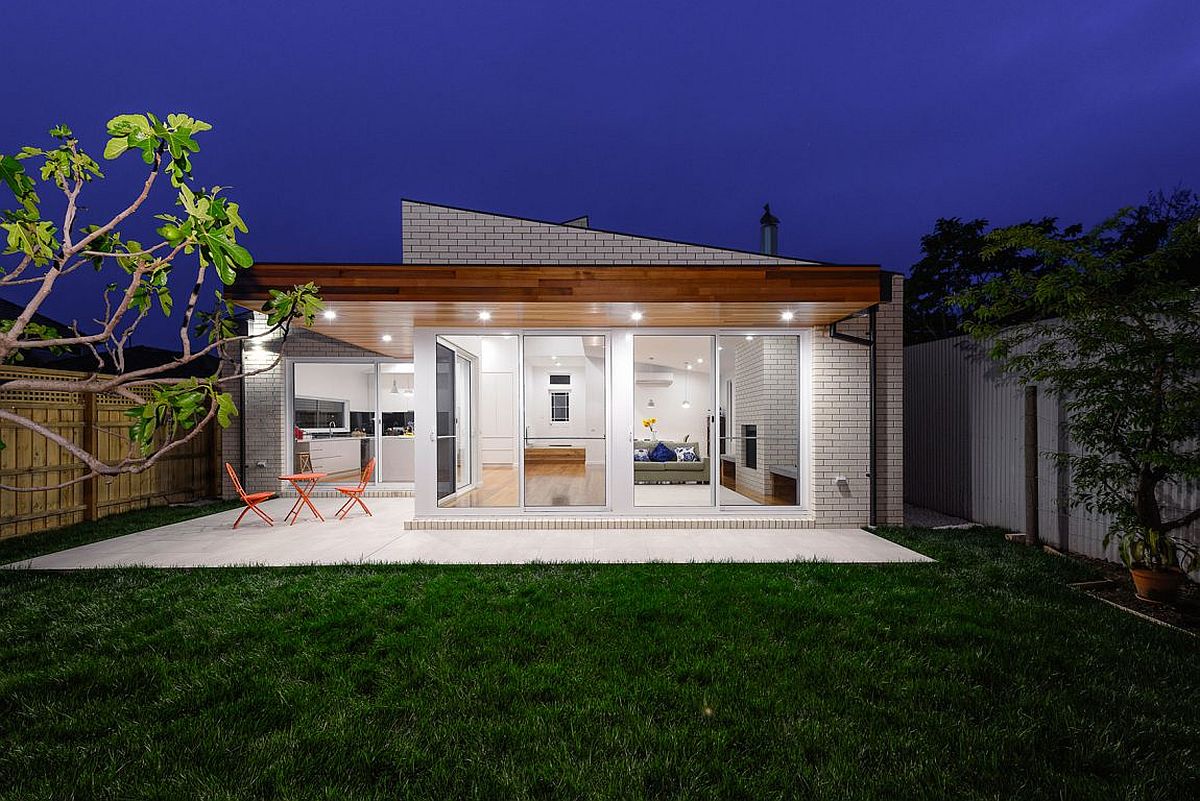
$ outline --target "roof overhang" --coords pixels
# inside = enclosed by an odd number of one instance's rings
[[[881,279],[879,266],[783,264],[705,265],[575,265],[315,264],[263,263],[242,272],[227,297],[248,308],[256,308],[272,289],[284,289],[311,281],[319,285],[326,305],[338,312],[336,321],[318,320],[317,332],[402,359],[411,355],[411,332],[414,327],[481,328],[600,328],[630,326],[633,311],[643,312],[642,327],[683,327],[794,328],[827,324],[881,302]],[[790,323],[780,321],[783,310],[793,313]],[[487,310],[489,321],[479,321],[478,313]],[[390,343],[380,342],[384,333],[393,337]]]

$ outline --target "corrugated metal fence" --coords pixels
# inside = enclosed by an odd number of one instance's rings
[[[1025,528],[1024,446],[1024,387],[1001,375],[985,353],[966,336],[905,347],[905,445],[905,500],[909,503],[982,523],[1020,531]],[[1115,546],[1105,551],[1102,542],[1111,519],[1069,506],[1070,477],[1048,454],[1075,448],[1065,434],[1065,414],[1058,399],[1045,392],[1038,392],[1039,499],[1039,524],[1042,541],[1085,555],[1117,560]],[[1166,504],[1178,512],[1200,503],[1200,487],[1186,486],[1172,490]],[[1200,536],[1199,525],[1189,531],[1193,538]]]

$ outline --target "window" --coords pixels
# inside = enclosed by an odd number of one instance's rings
[[[568,374],[549,374],[549,385],[564,385],[569,386],[571,383],[571,376]]]
[[[550,391],[550,421],[553,423],[562,423],[569,422],[570,418],[570,414],[569,401],[570,393],[565,391]]]
[[[294,425],[305,431],[344,432],[348,431],[347,402],[340,399],[333,399],[296,396],[294,400]]]

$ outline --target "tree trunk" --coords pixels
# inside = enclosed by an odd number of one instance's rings
[[[1150,530],[1162,531],[1162,517],[1156,493],[1157,485],[1159,481],[1150,467],[1144,465],[1140,468],[1134,503],[1134,511],[1139,524]]]
[[[1025,485],[1025,544],[1035,546],[1040,544],[1039,517],[1039,482],[1038,411],[1038,389],[1036,385],[1029,385],[1024,388],[1024,463]]]

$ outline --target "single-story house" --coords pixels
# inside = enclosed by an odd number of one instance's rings
[[[402,203],[402,264],[260,263],[244,273],[228,294],[252,309],[273,289],[310,281],[320,285],[327,309],[313,327],[242,349],[243,368],[252,372],[234,388],[242,415],[224,434],[223,451],[252,489],[288,490],[278,476],[303,470],[324,473],[326,483],[351,484],[373,458],[372,492],[415,495],[415,526],[503,520],[515,525],[596,525],[642,519],[700,525],[837,526],[902,522],[902,277],[871,265],[832,264],[777,255],[778,221],[767,212],[761,219],[762,252],[747,252],[594,229],[586,217],[555,223],[407,200]],[[252,332],[266,329],[258,314],[249,321]]]

